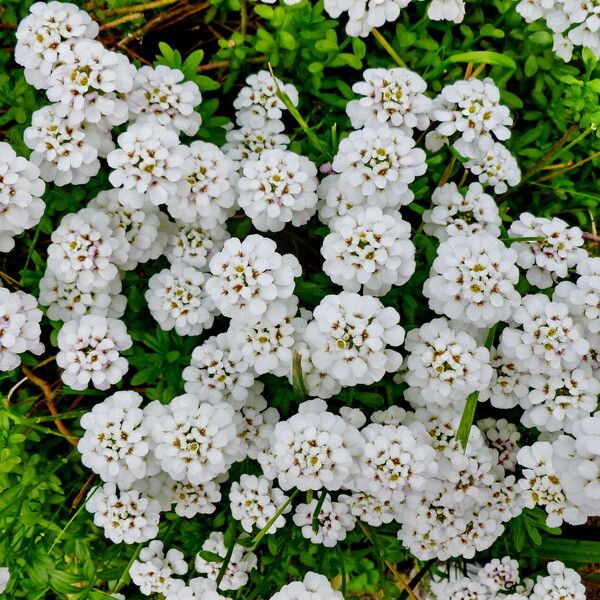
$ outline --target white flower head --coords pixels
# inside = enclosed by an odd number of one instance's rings
[[[92,39],[99,33],[99,27],[89,14],[74,4],[65,2],[51,1],[49,2],[37,2],[31,5],[29,14],[20,22],[16,32],[15,61],[24,68],[27,81],[39,89],[46,88],[48,84],[47,79],[58,63],[59,54],[63,47],[83,38]]]
[[[405,345],[408,355],[406,361],[407,372],[404,378],[409,387],[404,396],[415,406],[426,406],[432,402],[444,407],[452,404],[459,410],[463,409],[467,396],[473,392],[479,392],[488,387],[492,376],[492,369],[489,363],[490,358],[488,349],[479,345],[468,333],[450,327],[450,323],[445,318],[439,318],[410,331],[407,335]]]
[[[0,372],[12,370],[21,364],[20,354],[28,352],[38,355],[44,351],[44,346],[40,341],[41,332],[40,323],[43,314],[38,307],[37,300],[31,295],[21,291],[11,292],[6,288],[0,286]]]
[[[103,481],[116,483],[122,486],[126,486],[148,475],[156,474],[158,470],[151,460],[149,434],[146,427],[144,411],[140,407],[143,400],[142,395],[132,391],[120,391],[114,393],[82,416],[81,425],[85,433],[78,443],[78,449],[81,454],[82,463],[100,475]]]
[[[136,544],[148,541],[156,537],[158,533],[158,525],[160,518],[160,505],[158,501],[150,498],[136,490],[120,491],[114,483],[105,483],[103,486],[92,490],[85,505],[87,510],[94,515],[94,524],[104,529],[104,535],[114,543]]]
[[[81,39],[67,47],[63,47],[59,55],[59,64],[49,75],[46,93],[49,101],[60,103],[69,109],[71,120],[75,122],[87,121],[93,124],[105,119],[113,126],[120,125],[127,120],[129,113],[126,102],[121,97],[132,89],[135,68],[123,54],[107,50],[100,42],[87,39]]]
[[[363,288],[365,292],[376,296],[385,295],[393,286],[405,284],[415,271],[415,248],[410,238],[410,224],[403,220],[397,211],[387,213],[375,206],[359,206],[352,209],[344,216],[333,218],[329,223],[331,233],[324,239],[321,252],[325,259],[323,270],[334,282],[342,286],[345,291],[358,292]]]
[[[67,283],[58,279],[52,270],[47,268],[39,283],[40,290],[39,303],[47,307],[47,315],[50,319],[60,321],[70,321],[91,313],[105,317],[120,318],[125,311],[127,299],[120,293],[122,289],[121,280],[117,277],[110,282],[107,287],[99,290],[82,291],[78,286],[77,280]]]
[[[259,131],[272,120],[281,120],[286,104],[277,96],[278,88],[288,96],[295,107],[298,103],[298,90],[291,84],[286,84],[275,78],[266,70],[262,70],[246,78],[246,84],[240,91],[233,104],[236,111],[236,121],[239,126],[247,126]]]
[[[547,564],[548,576],[538,576],[532,592],[528,599],[533,600],[586,600],[586,589],[582,582],[579,574],[574,570],[566,567],[565,564],[559,561],[553,561]]]
[[[566,222],[558,218],[549,219],[541,217],[535,217],[527,212],[520,215],[519,219],[513,222],[508,231],[508,235],[513,238],[542,238],[537,241],[514,241],[511,246],[518,254],[517,265],[526,270],[527,280],[533,285],[543,289],[551,287],[558,279],[563,279],[567,277],[569,268],[573,268],[587,259],[587,253],[581,247],[584,243],[581,230],[577,227],[569,227]]]
[[[17,155],[11,146],[5,142],[0,142],[0,252],[9,252],[15,247],[13,237],[35,226],[39,223],[45,208],[45,204],[42,198],[45,188],[44,182],[40,177],[40,172],[37,166],[23,157]]]
[[[339,174],[329,174],[320,183],[317,189],[317,193],[320,200],[318,207],[319,220],[327,226],[332,218],[345,215],[354,207],[366,204],[366,198],[363,194],[360,188],[355,188],[345,185],[341,182]]]
[[[246,160],[257,160],[265,150],[274,149],[279,149],[284,150],[290,142],[289,137],[283,133],[284,129],[284,123],[278,120],[269,120],[265,122],[264,126],[258,129],[248,126],[230,129],[226,134],[227,143],[221,148],[224,153],[235,162],[238,167],[243,165]]]
[[[290,222],[295,226],[305,225],[315,212],[318,198],[316,192],[318,182],[316,166],[307,158],[287,150],[272,149],[263,151],[257,160],[245,160],[241,168],[241,176],[237,183],[239,196],[238,201],[240,207],[251,218],[254,225],[259,231],[281,231],[286,223]]]
[[[117,139],[118,147],[107,155],[107,161],[112,170],[109,176],[110,184],[119,189],[118,198],[123,205],[133,208],[141,208],[146,201],[156,205],[165,204],[177,194],[178,182],[188,175],[193,169],[193,161],[188,147],[181,145],[176,132],[153,121],[148,122],[131,124]]]
[[[415,141],[398,128],[381,127],[376,129],[365,129],[351,132],[349,136],[342,140],[332,164],[333,170],[340,175],[340,186],[354,188],[361,190],[367,204],[383,208],[409,204],[415,196],[407,186],[417,177],[424,174],[427,168],[424,151],[415,147]]]
[[[258,457],[266,476],[272,479],[278,478],[279,484],[284,491],[296,487],[301,490],[318,490],[322,488],[336,491],[348,483],[353,473],[354,460],[361,454],[363,447],[363,440],[357,429],[346,422],[343,418],[328,411],[325,401],[318,399],[304,402],[300,405],[297,413],[285,421],[281,421],[275,425],[270,448]]]
[[[214,303],[206,293],[206,275],[201,271],[183,263],[174,263],[169,269],[164,269],[150,278],[145,296],[150,312],[163,330],[168,331],[175,329],[178,335],[198,335],[212,326],[214,319]]]
[[[193,485],[208,482],[225,473],[237,458],[239,447],[233,409],[225,403],[209,404],[190,394],[184,394],[173,399],[169,405],[164,406],[156,401],[146,408],[148,415],[148,426],[154,445],[154,453],[162,468],[175,481],[186,480]]]
[[[309,598],[323,600],[343,600],[343,595],[339,592],[334,590],[325,576],[310,571],[304,576],[303,581],[294,581],[284,586],[268,600],[308,600]]]
[[[220,251],[225,240],[230,237],[228,233],[223,226],[219,225],[208,227],[197,222],[189,224],[182,221],[176,221],[175,226],[169,234],[165,254],[168,261],[172,264],[181,262],[198,269],[205,267],[216,252]]]
[[[79,319],[66,322],[59,331],[57,341],[59,351],[56,358],[57,365],[62,369],[61,378],[65,384],[76,390],[83,390],[89,387],[90,383],[97,389],[106,390],[120,381],[128,370],[128,360],[120,355],[121,351],[131,348],[132,342],[125,325],[121,320],[95,315],[85,315]]]
[[[236,238],[226,240],[222,250],[213,256],[210,262],[211,275],[206,284],[206,291],[222,314],[228,317],[247,322],[257,322],[266,311],[268,303],[274,300],[291,298],[294,288],[294,278],[300,276],[301,268],[297,258],[290,254],[280,255],[276,250],[276,242],[258,235],[250,235],[242,241]]]
[[[509,126],[513,124],[509,109],[500,103],[500,91],[491,78],[481,80],[473,78],[465,80],[461,80],[445,86],[438,97],[434,99],[431,114],[432,121],[439,123],[436,130],[441,136],[451,137],[457,133],[461,135],[454,143],[454,147],[464,157],[473,158],[490,149],[494,143],[494,139],[502,141],[510,137]],[[447,6],[447,0],[438,0],[440,5]]]
[[[284,505],[288,498],[281,489],[274,487],[271,481],[263,476],[257,477],[253,475],[242,474],[239,482],[233,482],[229,496],[231,512],[234,519],[240,521],[242,528],[249,533],[263,529],[269,521]],[[271,525],[267,533],[272,534],[286,523],[283,515],[290,512],[292,507],[288,505],[285,509]]]
[[[455,183],[447,183],[435,189],[432,195],[433,208],[425,211],[423,215],[424,229],[425,233],[432,235],[442,241],[456,235],[471,235],[483,231],[495,237],[499,237],[501,220],[499,214],[498,206],[490,195],[483,192],[481,184],[472,182],[463,196]]]
[[[248,575],[257,565],[257,559],[256,555],[239,544],[235,544],[223,577],[220,584],[221,590],[236,590],[244,586],[248,580]],[[227,554],[227,547],[225,543],[223,533],[219,532],[213,532],[207,540],[202,544],[202,549],[219,555],[224,558]],[[195,567],[196,571],[207,576],[211,580],[216,580],[223,562],[221,561],[210,562],[201,557],[201,555],[197,555],[195,559]],[[204,600],[205,595],[198,598]]]
[[[164,229],[169,219],[154,205],[147,203],[138,208],[129,208],[121,204],[118,200],[118,192],[115,188],[107,191],[101,191],[87,206],[109,216],[111,230],[114,237],[120,241],[120,246],[114,257],[114,262],[122,271],[133,270],[141,263],[156,259],[163,254],[167,238]]]
[[[344,386],[373,383],[380,380],[386,373],[395,371],[401,366],[402,355],[386,346],[399,346],[404,340],[404,330],[399,324],[399,313],[391,307],[386,307],[376,298],[343,291],[340,295],[327,295],[314,310],[313,319],[308,325],[305,338],[311,352],[311,358],[315,367],[330,374]]]
[[[108,128],[104,123],[93,124],[83,121],[78,123],[72,122],[70,109],[62,104],[54,104],[40,108],[33,113],[31,126],[24,131],[24,142],[32,150],[30,161],[39,167],[41,179],[62,186],[69,184],[78,185],[86,183],[101,170],[98,157],[106,156],[114,147]]]
[[[178,579],[173,575],[184,575],[188,569],[183,553],[174,549],[170,549],[165,553],[163,547],[163,542],[154,539],[149,545],[141,550],[138,559],[134,560],[129,570],[129,574],[133,583],[138,586],[142,594],[146,595],[161,594],[165,596],[175,594],[185,586],[183,579]]]
[[[459,235],[451,237],[439,246],[430,274],[423,287],[423,293],[429,300],[429,307],[439,314],[443,314],[462,323],[482,328],[488,327],[501,320],[506,320],[520,303],[520,297],[514,286],[518,283],[519,273],[516,265],[517,255],[515,251],[505,247],[501,241],[484,232],[469,236]]]
[[[234,211],[234,203],[236,198],[235,185],[237,178],[235,163],[229,158],[214,144],[195,140],[190,146],[190,166],[179,181],[177,193],[169,195],[165,200],[168,212],[175,218],[190,224],[198,223],[209,230],[219,224],[223,224]]]
[[[409,5],[410,0],[325,0],[324,5],[325,10],[330,17],[337,19],[343,13],[348,13],[348,21],[345,28],[346,32],[349,36],[362,37],[366,37],[373,28],[377,28],[382,26],[387,22],[394,22],[399,18],[401,9]]]
[[[126,100],[135,122],[140,123],[151,121],[171,128],[177,133],[181,132],[189,136],[196,134],[201,124],[201,116],[195,110],[202,101],[201,93],[196,83],[192,81],[183,81],[185,76],[181,70],[161,65],[154,67],[145,65],[137,70],[131,92],[127,95]]]
[[[318,500],[314,499],[308,504],[299,504],[296,508],[292,519],[296,525],[301,528],[302,535],[314,544],[322,544],[327,548],[334,547],[339,541],[343,541],[356,524],[356,517],[351,513],[348,505],[343,502],[332,502],[330,498],[326,497],[316,517],[317,525],[317,530],[313,530],[313,515],[317,509]]]
[[[495,194],[502,194],[506,192],[509,186],[512,187],[518,185],[521,180],[521,173],[517,161],[511,153],[503,144],[496,142],[489,148],[476,155],[465,163],[465,168],[469,169],[473,175],[478,176],[479,182],[484,186],[493,186]]]
[[[429,113],[431,109],[432,102],[425,94],[428,84],[416,73],[404,68],[385,69],[381,68],[370,68],[363,72],[363,80],[354,84],[351,89],[361,97],[357,100],[353,100],[348,103],[346,110],[354,128],[358,129],[362,127],[375,128],[387,123],[395,127],[402,127],[409,135],[414,129],[425,130],[429,125]]]

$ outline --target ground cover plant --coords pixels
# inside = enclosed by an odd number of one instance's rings
[[[0,597],[9,599],[330,600],[347,599],[496,600],[579,600],[600,598],[600,237],[597,232],[600,96],[600,11],[596,1],[316,0],[257,2],[249,0],[106,0],[75,3],[3,0],[0,4],[0,581]]]

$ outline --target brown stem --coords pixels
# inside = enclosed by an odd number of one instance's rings
[[[88,478],[84,484],[82,488],[74,499],[71,506],[71,511],[75,511],[81,502],[91,484],[96,477],[96,473],[92,473]]]
[[[56,417],[60,414],[56,406],[54,399],[60,387],[54,389],[42,378],[34,374],[32,370],[25,365],[22,365],[22,371],[27,378],[42,391],[48,409],[52,416]],[[59,432],[63,434],[71,445],[77,447],[78,440],[60,419],[56,418],[54,421]]]
[[[585,240],[595,244],[600,244],[600,236],[592,234],[587,232],[582,232],[582,236]]]
[[[109,10],[104,13],[108,16],[109,15],[126,13],[143,11],[150,10],[173,4],[180,0],[157,0],[152,2],[148,2],[136,5],[120,7]]]
[[[228,67],[231,61],[225,60],[221,61],[217,61],[204,65],[200,65],[197,70],[197,72],[203,72],[208,71],[215,70]],[[269,59],[263,55],[262,56],[252,57],[244,61],[247,63],[260,63],[265,62]]]
[[[600,151],[598,151],[588,157],[569,166],[561,170],[545,176],[535,181],[535,183],[541,183],[552,179],[581,166],[590,161],[596,158],[600,157]]]
[[[107,29],[113,28],[130,21],[135,20],[139,18],[143,18],[144,17],[143,13],[136,13],[125,15],[110,22],[104,24],[100,26],[99,30],[103,31]]]

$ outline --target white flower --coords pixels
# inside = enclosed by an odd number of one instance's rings
[[[294,288],[294,278],[300,276],[301,268],[297,258],[290,254],[280,255],[276,250],[276,242],[258,235],[250,235],[242,241],[236,238],[226,240],[222,250],[213,256],[210,262],[211,276],[206,283],[206,291],[222,314],[228,317],[251,323],[260,319],[267,309],[267,305],[274,300],[291,298]]]
[[[560,436],[553,444],[553,465],[560,479],[562,487],[568,500],[587,516],[599,516],[598,501],[600,494],[600,451],[598,447],[598,427],[600,423],[600,413],[596,412],[594,416],[583,418],[572,427],[572,436]]]
[[[317,189],[317,193],[320,199],[318,211],[320,220],[323,224],[328,225],[330,220],[335,217],[346,215],[352,208],[366,203],[365,197],[360,188],[354,188],[340,184],[340,176],[337,174],[332,174],[325,177],[320,183]]]
[[[273,149],[285,149],[290,142],[289,137],[282,133],[284,130],[284,124],[278,120],[269,120],[259,129],[247,126],[231,129],[226,134],[227,143],[220,149],[240,167],[247,160],[257,160],[264,150]]]
[[[482,582],[466,576],[448,580],[444,579],[438,582],[434,581],[431,584],[431,590],[435,599],[454,600],[488,600],[497,598],[496,594],[492,597],[490,594],[490,589]]]
[[[190,580],[188,585],[172,593],[165,596],[165,600],[227,600],[227,598],[218,593],[216,583],[213,581],[204,577],[198,577]]]
[[[424,174],[427,168],[424,151],[415,147],[415,141],[399,128],[381,127],[377,129],[365,129],[351,132],[349,136],[342,140],[332,164],[334,171],[340,174],[339,186],[359,189],[365,195],[365,203],[383,208],[409,204],[415,196],[407,186],[417,177]]]
[[[53,104],[39,109],[33,113],[31,126],[24,131],[24,142],[32,151],[30,158],[31,162],[38,166],[42,180],[61,186],[68,184],[78,185],[86,183],[101,170],[98,156],[106,156],[114,147],[111,137],[103,124],[92,124],[85,122],[75,123],[70,120],[71,114],[70,109],[62,104]]]
[[[363,491],[384,499],[389,499],[394,503],[403,502],[407,489],[421,489],[425,486],[427,478],[437,472],[435,453],[425,432],[416,432],[405,426],[381,425],[376,423],[372,423],[360,430],[364,440],[364,450],[357,462],[358,474],[350,487],[356,491]]]
[[[235,590],[241,588],[247,583],[249,572],[257,567],[257,559],[256,555],[239,544],[235,544],[223,578],[220,584],[220,589],[225,590]],[[227,553],[227,547],[225,543],[223,533],[219,532],[213,532],[207,540],[202,544],[202,550],[212,552],[224,558]],[[208,562],[198,554],[195,559],[195,568],[199,573],[204,574],[211,580],[216,580],[223,562]],[[200,597],[204,600],[204,596]]]
[[[521,399],[527,395],[529,382],[529,375],[522,370],[523,366],[519,361],[514,361],[496,350],[492,348],[491,357],[491,364],[493,368],[492,378],[489,386],[480,391],[479,400],[484,401],[489,400],[494,407],[502,409],[508,409],[513,408],[518,405]]]
[[[392,500],[392,492],[381,488],[375,496],[366,492],[358,491],[348,495],[342,494],[338,497],[338,501],[347,504],[352,515],[374,527],[378,527],[383,524],[387,524],[400,518],[400,505],[396,500]]]
[[[327,399],[339,393],[342,388],[341,384],[326,371],[318,370],[312,361],[312,353],[308,345],[304,340],[305,331],[303,333],[293,349],[300,355],[300,365],[304,382],[309,396]],[[312,313],[301,309],[301,313],[309,322],[312,318]],[[289,382],[293,384],[293,374],[291,370],[288,375]]]
[[[218,483],[211,481],[194,485],[183,479],[183,481],[171,481],[168,489],[171,503],[174,504],[174,511],[178,516],[190,519],[194,517],[198,514],[213,514],[216,510],[216,505],[221,499],[220,487]]]
[[[183,263],[175,263],[168,269],[164,269],[150,278],[145,296],[150,312],[164,331],[175,329],[178,335],[198,335],[212,326],[214,319],[214,303],[206,294],[206,277],[204,273]]]
[[[10,578],[10,572],[8,568],[6,567],[0,567],[0,593],[2,593],[6,591]]]
[[[281,119],[286,105],[278,98],[277,93],[278,88],[288,96],[295,107],[298,103],[298,92],[293,84],[284,84],[281,80],[275,79],[267,70],[262,70],[246,78],[246,85],[240,91],[233,104],[236,111],[236,120],[238,125],[243,127],[247,126],[259,131],[271,121]]]
[[[157,500],[151,499],[134,489],[127,491],[120,491],[114,483],[106,483],[101,487],[93,489],[88,496],[85,509],[94,514],[94,524],[104,529],[104,535],[114,543],[134,544],[149,541],[157,536],[160,517],[160,505]]]
[[[490,358],[488,349],[478,345],[475,339],[465,332],[451,328],[445,318],[439,318],[410,331],[406,336],[405,348],[409,353],[406,360],[407,371],[405,380],[409,387],[404,396],[415,406],[426,406],[432,402],[444,407],[452,405],[459,410],[463,410],[467,396],[473,392],[479,392],[488,387],[492,376],[492,369],[489,363]]]
[[[76,390],[85,390],[91,383],[96,389],[105,390],[122,380],[129,367],[127,359],[119,353],[132,347],[132,341],[123,322],[119,320],[96,315],[86,315],[79,319],[66,322],[58,332],[57,344],[59,349],[56,359],[57,365],[62,369],[61,378],[66,385]]]
[[[254,375],[238,344],[239,340],[232,339],[226,332],[209,338],[193,350],[190,366],[185,368],[182,375],[185,382],[185,391],[194,394],[214,404],[221,401],[227,402],[235,408],[241,407],[245,402],[248,396],[248,389],[254,384]]]
[[[584,243],[581,230],[577,227],[569,227],[566,222],[558,218],[549,219],[541,217],[535,217],[531,214],[526,212],[521,214],[518,220],[513,221],[508,232],[509,236],[515,238],[540,237],[539,241],[515,241],[510,245],[518,254],[517,265],[526,270],[527,280],[533,285],[542,289],[551,287],[558,279],[566,278],[568,274],[568,269],[574,267],[587,258],[587,253],[581,247]]]
[[[66,283],[75,283],[82,292],[101,290],[105,291],[114,285],[113,281],[118,278],[118,271],[116,266],[117,258],[124,250],[125,240],[114,237],[109,217],[100,210],[85,208],[75,213],[70,213],[63,217],[58,228],[54,230],[51,236],[52,242],[48,248],[48,258],[47,269],[60,281]]]
[[[57,64],[60,51],[66,46],[81,38],[93,39],[98,33],[99,27],[89,14],[74,4],[64,2],[52,1],[47,3],[38,1],[30,6],[30,14],[21,20],[16,32],[15,61],[24,68],[27,81],[39,89],[47,87],[47,79],[50,74]]]
[[[270,149],[262,152],[257,160],[245,160],[241,168],[242,175],[237,183],[239,207],[251,218],[254,225],[259,231],[281,231],[289,221],[295,226],[305,225],[316,211],[317,197],[316,190],[318,182],[316,166],[306,158],[288,150]]]
[[[114,393],[82,416],[80,423],[85,435],[78,441],[78,450],[81,454],[82,463],[100,475],[103,481],[116,483],[121,486],[126,486],[147,475],[153,475],[159,472],[149,460],[150,447],[148,431],[146,427],[144,413],[140,406],[143,400],[141,395],[132,391],[120,391]]]
[[[359,383],[370,384],[380,380],[388,372],[397,371],[403,359],[399,353],[385,346],[399,346],[404,340],[404,330],[399,324],[399,313],[391,307],[386,307],[376,298],[343,291],[340,295],[327,295],[314,310],[313,319],[308,325],[305,338],[311,352],[311,357],[315,367],[330,374],[344,386],[351,386]]]
[[[574,46],[569,38],[559,33],[553,33],[553,50],[558,57],[562,59],[566,62],[570,62],[572,58]]]
[[[21,364],[21,359],[19,355],[28,352],[38,355],[44,351],[44,346],[40,341],[41,331],[40,324],[42,313],[34,297],[21,291],[11,292],[6,288],[0,286],[0,372],[12,370]]]
[[[138,208],[128,208],[118,202],[118,190],[113,189],[106,191],[101,191],[87,206],[109,216],[111,230],[114,237],[120,241],[119,251],[115,254],[113,262],[122,270],[134,270],[139,263],[144,263],[157,258],[162,255],[166,244],[166,235],[163,230],[169,219],[154,205],[147,203]]]
[[[325,10],[330,17],[337,19],[344,12],[348,12],[348,22],[346,26],[346,33],[350,36],[358,36],[365,37],[370,33],[371,29],[383,26],[387,22],[394,22],[399,18],[401,9],[407,6],[411,0],[325,0],[324,5]]]
[[[288,499],[282,490],[273,486],[271,481],[263,476],[257,477],[252,475],[242,474],[239,482],[233,482],[229,496],[230,506],[233,518],[241,522],[242,529],[251,534],[254,528],[261,530],[266,526],[268,521],[275,515]],[[286,523],[283,514],[290,512],[292,507],[288,505],[284,511],[271,525],[267,533],[272,534]]]
[[[429,5],[427,13],[429,18],[434,21],[451,21],[455,23],[460,23],[464,20],[465,12],[465,4],[463,0],[432,0]]]
[[[297,298],[292,297],[285,300],[278,300],[269,304],[266,311],[256,323],[248,324],[244,322],[232,321],[227,334],[230,339],[229,344],[237,346],[249,367],[258,375],[269,373],[279,376],[289,376],[292,367],[293,347],[295,340],[295,332],[304,331],[307,322],[300,317],[294,317],[297,311]]]
[[[439,314],[443,314],[462,323],[481,328],[488,327],[501,320],[507,320],[520,301],[520,297],[514,286],[518,283],[519,273],[516,264],[517,256],[516,252],[505,247],[501,241],[484,232],[469,236],[459,235],[451,237],[438,247],[437,256],[433,263],[430,274],[423,287],[423,293],[429,300],[429,307]]]
[[[39,283],[40,290],[39,301],[41,305],[48,306],[47,315],[51,320],[66,321],[74,320],[87,314],[94,314],[107,317],[119,318],[123,315],[126,305],[126,297],[120,294],[122,286],[121,280],[117,277],[110,282],[107,288],[100,290],[93,290],[84,292],[79,289],[77,282],[67,283],[57,279],[52,270],[47,269]]]
[[[196,134],[201,124],[201,115],[194,110],[203,100],[197,84],[192,81],[183,81],[185,76],[182,71],[158,64],[156,67],[144,66],[137,70],[133,84],[133,89],[126,97],[129,108],[134,117],[135,122],[140,123],[151,121],[172,128],[176,133],[181,132],[189,136]]]
[[[167,240],[165,255],[170,263],[182,262],[190,266],[200,269],[207,265],[213,255],[221,249],[225,240],[230,237],[227,231],[220,224],[209,227],[195,223],[189,224],[182,221],[176,221],[175,225]]]
[[[559,527],[564,521],[573,525],[583,524],[586,520],[587,516],[579,510],[578,506],[567,500],[560,477],[558,476],[554,465],[553,449],[551,443],[541,441],[529,446],[522,447],[517,454],[518,463],[523,467],[523,476],[518,482],[523,491],[526,504],[529,508],[540,506],[547,512],[546,524],[550,527]]]
[[[464,166],[479,178],[479,182],[485,186],[493,186],[495,194],[501,194],[507,192],[508,186],[515,187],[521,180],[521,173],[516,160],[510,152],[503,144],[496,142],[490,148],[467,161]]]
[[[343,600],[343,595],[339,592],[334,590],[326,577],[314,572],[310,571],[306,573],[302,582],[294,581],[284,586],[268,600]]]
[[[577,261],[575,268],[579,277],[576,284],[569,282],[561,282],[555,287],[553,298],[568,305],[569,311],[582,325],[586,331],[593,335],[600,333],[600,257],[593,258],[587,257]]]
[[[499,351],[508,358],[515,361],[530,373],[559,374],[564,370],[576,368],[591,346],[585,338],[583,328],[578,324],[574,324],[572,317],[568,313],[568,306],[559,302],[553,302],[542,293],[523,297],[521,306],[517,307],[513,313],[512,319],[518,328],[510,327],[501,332]]]
[[[462,234],[471,235],[484,231],[495,237],[499,237],[501,221],[498,208],[492,197],[484,192],[480,183],[471,183],[463,196],[455,183],[447,183],[435,189],[432,195],[433,208],[425,211],[423,215],[424,230],[428,235],[432,235],[444,242],[449,237]]]
[[[494,138],[501,141],[510,138],[508,126],[512,125],[509,109],[500,103],[500,91],[491,78],[482,80],[471,78],[446,85],[434,100],[431,112],[431,120],[439,122],[436,130],[439,135],[450,137],[456,133],[460,133],[460,138],[454,142],[455,149],[464,157],[473,158],[488,150],[493,146]],[[453,6],[447,4],[447,0],[438,0],[440,7]],[[433,9],[437,17],[441,17],[442,13],[435,5]]]
[[[59,64],[49,75],[46,93],[49,101],[61,103],[69,109],[71,121],[78,123],[84,121],[96,124],[104,118],[113,126],[122,124],[127,120],[129,112],[125,101],[121,97],[132,89],[135,68],[129,61],[125,55],[107,50],[100,42],[87,39],[75,41],[71,46],[62,48],[59,54]]]
[[[238,413],[239,419],[237,423],[238,429],[237,435],[242,444],[241,455],[256,460],[260,453],[267,452],[272,443],[275,424],[279,421],[279,413],[274,407],[268,407],[267,402],[261,394],[263,389],[263,384],[257,381],[249,391],[249,396]]]
[[[188,571],[188,566],[184,559],[183,553],[174,549],[169,549],[165,556],[163,548],[163,542],[154,539],[149,545],[141,550],[138,559],[134,560],[129,570],[129,574],[133,583],[139,587],[142,594],[146,595],[161,594],[166,596],[170,594],[175,594],[186,585],[183,580],[174,578],[173,575],[184,575]]]
[[[586,600],[586,587],[582,584],[580,575],[572,569],[568,568],[561,561],[553,561],[547,564],[548,576],[543,577],[539,575],[538,576],[529,600]]]
[[[147,424],[154,444],[154,452],[162,467],[174,481],[188,480],[193,485],[207,482],[224,473],[237,458],[238,446],[233,408],[224,403],[212,404],[200,401],[195,395],[185,394],[173,399],[170,404],[164,406],[156,401],[147,406],[148,420]]]
[[[507,556],[500,559],[493,559],[478,571],[477,576],[492,592],[504,591],[509,590],[514,587],[519,583],[519,566],[518,561]]]
[[[385,213],[378,207],[370,206],[358,206],[350,210],[346,215],[331,219],[329,226],[332,232],[324,239],[321,252],[325,259],[323,270],[334,282],[340,285],[347,291],[358,292],[363,288],[366,293],[378,296],[386,294],[392,286],[405,284],[415,271],[415,248],[410,238],[411,227],[396,211]]]
[[[527,427],[535,427],[539,430],[553,432],[561,430],[569,431],[580,420],[591,415],[597,408],[600,391],[600,381],[594,378],[591,367],[583,363],[580,368],[554,375],[538,375],[534,374],[529,377],[529,393],[521,399],[520,404],[525,410],[520,421]]]
[[[402,408],[398,406],[393,405],[382,411],[374,411],[371,416],[371,422],[383,425],[388,425],[397,426],[403,423],[407,415],[406,411]]]
[[[192,171],[193,165],[189,148],[180,144],[177,133],[152,121],[144,123],[135,123],[129,126],[127,130],[119,135],[117,142],[119,147],[108,154],[107,159],[108,164],[113,170],[109,176],[110,184],[119,189],[118,198],[123,205],[133,208],[141,208],[146,201],[156,205],[165,204],[178,193],[177,183]]]
[[[498,452],[498,463],[507,471],[514,471],[517,463],[518,442],[521,436],[515,424],[508,422],[505,418],[497,419],[490,417],[476,422],[484,437],[486,444]]]
[[[15,247],[13,237],[35,226],[39,223],[45,208],[45,204],[42,199],[46,184],[39,178],[40,172],[38,167],[23,157],[17,155],[8,143],[0,142],[0,252],[9,252]]]
[[[424,93],[427,88],[426,82],[416,73],[404,68],[385,69],[381,68],[370,68],[363,72],[364,81],[356,82],[351,89],[362,98],[350,101],[346,107],[346,111],[351,120],[352,125],[356,130],[362,127],[375,128],[387,123],[395,127],[401,127],[410,135],[413,129],[426,130],[429,125],[429,113],[431,109],[432,102]]]
[[[191,155],[190,166],[184,174],[183,178],[179,181],[177,193],[168,195],[165,200],[168,212],[175,218],[188,223],[198,223],[209,230],[219,224],[223,224],[234,211],[235,193],[235,184],[237,180],[235,163],[229,158],[214,144],[200,141],[194,141],[189,148]]]
[[[316,517],[317,525],[317,532],[313,528],[313,517],[319,501],[315,498],[308,504],[299,504],[296,508],[293,517],[294,523],[301,528],[302,535],[314,544],[323,544],[326,548],[333,547],[340,541],[345,540],[347,533],[356,526],[356,519],[349,509],[348,504],[341,502],[332,502],[330,498],[326,497]],[[324,489],[321,493],[327,493]]]
[[[298,412],[287,420],[278,422],[273,431],[270,448],[258,457],[265,475],[271,479],[277,478],[282,489],[287,490],[296,487],[301,490],[318,490],[322,488],[329,490],[337,490],[347,484],[352,475],[355,458],[361,454],[363,449],[363,440],[357,429],[346,422],[343,418],[328,411],[325,401],[318,399],[302,403],[298,408]]]

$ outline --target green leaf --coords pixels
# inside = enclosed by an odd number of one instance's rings
[[[485,64],[501,66],[514,70],[516,69],[516,64],[514,60],[506,55],[490,51],[471,51],[450,56],[447,60],[451,63],[464,63]]]
[[[295,352],[293,357],[292,376],[293,388],[297,401],[301,402],[307,398],[308,394],[302,370],[301,362],[302,358],[299,352]]]
[[[600,563],[600,541],[593,541],[558,538],[547,538],[542,541],[537,553],[540,557],[548,559],[559,560],[569,563],[581,563],[585,564],[594,563]]]

